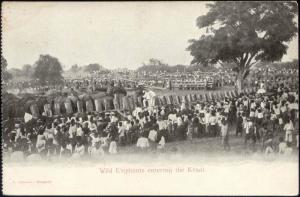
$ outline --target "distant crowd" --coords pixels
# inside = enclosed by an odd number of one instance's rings
[[[178,86],[178,88],[184,89],[185,84],[190,84],[203,81],[207,81],[212,83],[211,86],[216,88],[226,86],[235,86],[236,76],[235,72],[228,70],[220,70],[217,72],[204,72],[196,71],[192,73],[186,72],[177,72],[173,73],[161,72],[160,73],[154,72],[124,72],[94,73],[82,78],[67,78],[60,82],[50,81],[46,81],[44,85],[41,85],[38,80],[22,81],[16,81],[12,80],[5,85],[9,89],[19,89],[20,91],[29,90],[43,92],[50,90],[61,90],[64,88],[70,88],[77,89],[81,88],[88,89],[92,91],[104,89],[115,84],[121,84],[122,87],[127,88],[135,88],[140,85],[149,86],[157,86],[171,89]],[[282,83],[294,90],[298,88],[297,84],[298,78],[298,69],[275,69],[267,68],[263,69],[259,68],[250,72],[249,76],[245,79],[244,84],[245,87],[257,87],[258,89],[260,83],[265,83],[267,88],[269,89],[278,88],[272,86]]]

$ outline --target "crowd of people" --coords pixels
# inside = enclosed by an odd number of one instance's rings
[[[45,92],[49,90],[61,90],[65,88],[82,89],[88,89],[92,91],[105,89],[114,84],[121,83],[122,87],[127,88],[135,88],[140,85],[161,87],[175,90],[176,89],[183,90],[210,88],[214,89],[226,86],[236,86],[236,73],[229,69],[220,69],[215,72],[202,72],[198,71],[192,72],[176,72],[172,73],[164,72],[149,72],[127,71],[113,71],[89,73],[86,76],[77,78],[73,76],[66,78],[58,83],[48,81],[43,85],[40,84],[38,80],[22,81],[9,81],[6,85],[7,89],[19,89],[20,91],[35,92]],[[267,89],[270,90],[279,88],[276,84],[286,83],[284,85],[293,89],[297,89],[295,81],[298,81],[298,70],[289,68],[275,69],[277,68],[258,68],[258,69],[251,71],[248,77],[244,80],[243,87],[259,87],[259,84],[265,83]]]
[[[166,143],[181,140],[187,140],[192,141],[196,138],[218,138],[221,146],[227,151],[231,150],[230,139],[233,129],[237,138],[242,138],[245,150],[249,150],[254,152],[261,151],[267,154],[275,153],[282,154],[289,154],[299,147],[299,115],[298,92],[293,92],[287,87],[281,86],[274,95],[255,94],[241,94],[234,98],[225,98],[221,100],[213,100],[204,102],[190,103],[184,102],[177,106],[173,105],[157,106],[152,102],[142,102],[144,106],[138,106],[132,111],[119,112],[85,113],[81,115],[74,115],[54,117],[43,116],[38,119],[34,119],[24,122],[23,120],[4,125],[2,142],[4,153],[12,159],[16,157],[35,158],[70,157],[75,158],[95,158],[102,157],[108,154],[117,154],[125,146],[135,146],[137,150],[144,151],[160,149],[164,151]]]
[[[199,81],[206,80],[208,76],[210,79],[214,78],[216,86],[220,87],[230,85],[228,86],[233,86],[235,81],[233,73],[227,72],[219,72],[215,73],[209,72],[195,72],[191,73],[187,72],[168,73],[144,72],[146,73],[134,71],[128,72],[120,72],[112,71],[105,73],[90,73],[83,77],[73,77],[75,76],[68,77],[63,80],[59,82],[50,81],[46,81],[45,84],[41,85],[38,80],[33,79],[25,81],[9,81],[6,85],[8,89],[27,89],[41,91],[45,91],[53,89],[63,89],[64,87],[73,88],[87,88],[91,87],[98,88],[105,88],[112,83],[117,83],[121,81],[124,88],[135,88],[139,84],[150,86],[168,87],[170,81],[176,81],[187,82],[191,79]],[[123,80],[115,80],[117,79],[121,79]]]

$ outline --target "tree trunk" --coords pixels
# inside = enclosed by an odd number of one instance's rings
[[[243,78],[242,73],[238,73],[236,81],[237,88],[238,94],[242,93],[243,87]]]

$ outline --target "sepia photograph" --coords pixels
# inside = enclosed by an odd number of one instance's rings
[[[296,1],[193,1],[43,2],[15,2],[3,1],[1,8],[1,108],[2,194],[8,195],[228,195],[248,196],[253,195],[299,195],[299,91],[298,5]]]

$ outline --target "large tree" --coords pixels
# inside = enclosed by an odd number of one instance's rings
[[[161,60],[153,58],[149,59],[149,62],[145,63],[143,63],[143,65],[137,69],[139,71],[154,72],[158,71],[161,72],[168,71],[166,72],[171,72],[171,67],[166,63],[165,63]]]
[[[40,55],[39,59],[38,60],[35,64],[36,67],[34,72],[33,76],[39,80],[41,84],[45,84],[47,80],[50,83],[61,83],[63,79],[62,72],[63,72],[61,64],[58,59],[49,55]]]
[[[91,73],[96,72],[94,71],[99,71],[103,69],[103,67],[97,63],[94,63],[90,64],[86,66],[85,65],[84,71]]]
[[[27,64],[25,65],[23,65],[22,70],[23,75],[30,78],[33,74],[34,73],[34,69],[31,65]]]
[[[4,81],[2,82],[6,82],[12,78],[11,72],[10,74],[7,70],[7,61],[1,54],[1,82]]]
[[[261,61],[279,61],[286,52],[288,47],[287,43],[297,34],[298,28],[294,18],[298,13],[297,2],[235,2],[215,2],[206,5],[209,9],[207,14],[197,18],[196,24],[201,29],[206,29],[206,34],[202,35],[198,40],[194,39],[189,41],[190,45],[187,49],[193,57],[192,63],[200,63],[204,65],[220,63],[235,63],[234,69],[237,73],[237,88],[240,93],[242,89],[242,82],[249,73],[250,67]]]
[[[71,66],[70,71],[73,73],[75,73],[79,71],[80,69],[77,64],[75,64]]]

